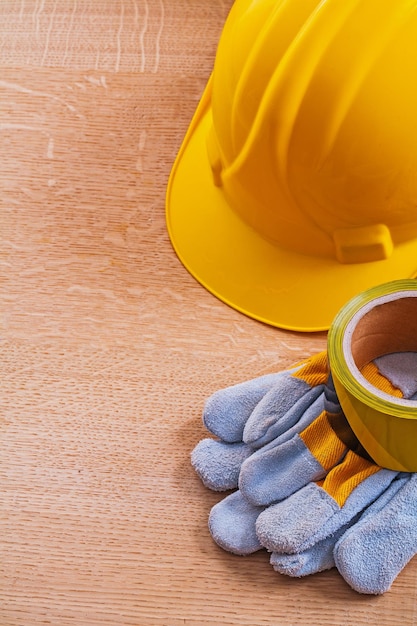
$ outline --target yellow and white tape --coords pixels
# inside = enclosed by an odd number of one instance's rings
[[[390,353],[417,352],[417,280],[409,279],[390,282],[367,290],[349,301],[337,314],[328,332],[328,358],[336,392],[343,411],[354,433],[368,453],[378,465],[395,470],[417,472],[417,401],[395,397],[376,388],[361,374],[362,368],[376,358]]]

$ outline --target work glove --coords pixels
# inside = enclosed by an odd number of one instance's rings
[[[398,473],[378,466],[369,458],[351,430],[340,408],[329,372],[327,372],[327,383],[316,404],[316,418],[296,433],[290,431],[266,444],[243,461],[238,480],[239,489],[213,507],[209,517],[209,529],[215,541],[226,550],[239,554],[248,554],[264,547],[275,554],[275,568],[291,575],[304,575],[312,571],[295,574],[294,559],[285,558],[278,564],[278,554],[303,554],[308,552],[309,564],[317,571],[334,566],[333,561],[322,562],[324,554],[329,552],[331,542],[351,524],[367,506],[388,488]],[[379,377],[379,371],[374,367],[373,377]],[[392,386],[384,377],[383,379],[390,390]]]
[[[212,509],[209,520],[209,526],[215,540],[224,548],[239,554],[247,554],[264,546],[272,551],[271,564],[280,572],[295,576],[301,576],[333,567],[336,563],[341,573],[353,588],[364,593],[384,593],[416,550],[416,518],[408,504],[415,487],[414,476],[382,469],[370,461],[341,419],[336,396],[330,382],[326,391],[326,412],[319,411],[316,420],[298,423],[297,434],[280,441],[272,439],[241,464],[240,490],[227,497]],[[388,393],[411,398],[413,382],[403,385],[403,390],[390,386],[386,371],[382,377],[377,367],[371,364],[375,371],[366,376],[375,384]],[[374,550],[379,549],[377,557],[373,559],[374,568],[367,567],[369,560],[361,557],[362,544],[369,547],[369,556]],[[294,466],[296,492],[290,488],[292,462]],[[338,415],[339,429],[334,429],[334,417]],[[222,415],[227,414],[227,400],[222,409]],[[390,357],[381,357],[379,366]],[[391,370],[396,374],[398,370],[391,365]],[[404,381],[394,381],[400,387]],[[288,498],[288,490],[295,494]],[[371,529],[379,528],[379,535]],[[368,540],[370,531],[374,540]],[[251,420],[246,415],[245,424]]]
[[[373,594],[381,594],[389,590],[396,577],[417,552],[417,473],[403,474],[393,482],[384,498],[380,498],[370,507],[365,512],[359,520],[343,533],[337,542],[333,553],[335,564],[342,576],[351,587],[360,593]]]
[[[371,505],[332,535],[301,552],[296,554],[272,553],[270,559],[271,564],[277,572],[295,577],[301,577],[336,567],[347,583],[357,592],[365,594],[382,594],[389,590],[397,576],[417,552],[417,473],[399,473],[392,483]]]

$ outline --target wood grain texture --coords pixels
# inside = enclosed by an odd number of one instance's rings
[[[207,529],[207,513],[220,496],[204,489],[189,465],[190,450],[205,433],[200,421],[204,399],[216,389],[285,366],[326,346],[325,334],[299,334],[277,330],[247,318],[218,301],[190,277],[173,252],[165,229],[164,200],[169,171],[212,67],[216,45],[232,1],[182,0],[8,0],[0,2],[1,352],[0,626],[164,626],[237,625],[267,626],[417,625],[416,592],[417,562],[410,563],[384,597],[360,597],[333,571],[298,581],[274,574],[264,551],[244,559],[223,552],[212,542]]]

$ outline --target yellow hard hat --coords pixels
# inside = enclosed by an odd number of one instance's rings
[[[256,319],[283,328],[300,331],[327,330],[338,310],[355,294],[383,282],[417,275],[417,0],[235,0],[219,42],[214,69],[171,172],[167,195],[167,226],[174,249],[187,269],[212,293],[236,309]]]

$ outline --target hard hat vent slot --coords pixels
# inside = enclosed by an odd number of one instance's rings
[[[365,263],[382,260],[389,258],[393,251],[393,244],[390,231],[385,224],[375,224],[367,226],[354,228],[339,229],[333,232],[333,239],[335,246],[337,259],[340,263],[349,264]]]

